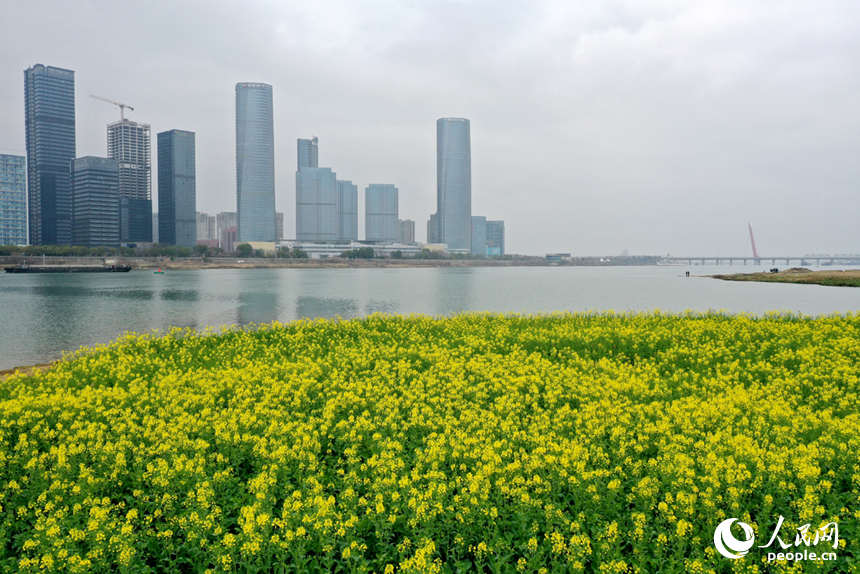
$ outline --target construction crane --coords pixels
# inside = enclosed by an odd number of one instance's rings
[[[124,120],[124,109],[127,108],[132,111],[135,109],[131,106],[111,100],[98,96],[94,95],[90,95],[90,97],[109,103],[119,106],[121,111],[121,121]]]

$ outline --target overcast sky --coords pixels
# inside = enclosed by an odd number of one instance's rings
[[[626,249],[632,254],[750,255],[747,221],[753,225],[759,254],[860,253],[860,1],[695,0],[359,1],[93,0],[0,0],[0,153],[22,153],[24,148],[23,70],[37,63],[75,70],[77,155],[106,155],[106,124],[119,118],[119,109],[88,96],[94,94],[134,106],[128,118],[152,125],[154,161],[156,133],[174,128],[197,132],[197,209],[211,213],[235,210],[235,83],[264,82],[274,86],[276,209],[285,213],[285,235],[295,237],[296,138],[319,136],[320,164],[359,185],[360,234],[363,238],[363,193],[369,183],[393,183],[399,188],[400,218],[415,220],[417,240],[425,241],[427,217],[435,210],[435,121],[441,117],[465,117],[472,121],[472,214],[505,220],[508,253],[570,252],[576,255],[614,255]],[[157,198],[157,170],[153,163],[153,196]]]

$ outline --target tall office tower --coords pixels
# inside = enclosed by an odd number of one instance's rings
[[[187,247],[195,247],[197,238],[196,219],[196,178],[195,155],[195,132],[179,130],[171,130],[157,134],[158,156],[158,201],[160,213],[159,228],[159,237],[161,243]]]
[[[22,156],[0,154],[0,245],[27,245],[27,211],[26,188],[26,158]]]
[[[344,181],[338,180],[338,239],[343,240],[358,241],[358,187],[350,181]]]
[[[398,242],[400,233],[398,222],[398,190],[393,184],[371,184],[366,188],[365,199],[365,235],[367,241]]]
[[[471,251],[471,165],[470,142],[470,123],[468,119],[456,118],[442,118],[437,121],[437,230],[438,242],[446,244],[451,251]]]
[[[274,171],[273,115],[272,86],[260,83],[237,83],[236,88],[236,157],[238,242],[265,242],[274,241],[276,234]]]
[[[24,71],[25,85],[25,117],[27,160],[27,177],[29,216],[29,237],[31,245],[67,245],[71,243],[71,216],[70,163],[76,156],[75,135],[74,71],[37,64]]]
[[[153,243],[159,243],[160,239],[159,238],[159,228],[158,230],[159,222],[159,217],[158,212],[153,212],[152,223],[152,231]]]
[[[472,216],[471,254],[475,255],[484,256],[486,255],[487,240],[486,238],[487,220],[485,216]]]
[[[215,216],[216,220],[216,237],[220,242],[222,239],[222,234],[225,229],[232,227],[237,227],[237,212],[220,212]],[[225,246],[221,245],[222,249]]]
[[[296,174],[296,238],[300,241],[327,242],[337,241],[339,236],[338,205],[338,186],[335,173],[329,168],[301,167]]]
[[[487,245],[486,252],[488,256],[505,254],[505,228],[504,221],[500,220],[488,220],[486,223],[486,243]]]
[[[407,220],[398,220],[399,228],[399,242],[403,244],[411,244],[415,243],[415,222],[407,219]]]
[[[75,246],[96,247],[117,247],[120,242],[120,203],[119,180],[119,163],[114,159],[87,156],[74,159],[71,163],[71,193],[73,232],[72,241]],[[147,219],[151,227],[151,214],[150,214]]]
[[[318,137],[314,137],[310,139],[298,139],[298,159],[297,164],[298,168],[307,167],[314,168],[318,167]]]
[[[276,240],[281,241],[284,237],[284,216],[283,212],[276,212]]]
[[[300,241],[332,242],[339,240],[339,190],[336,174],[329,168],[318,168],[318,139],[316,137],[309,139],[298,139],[298,166],[296,174],[296,238]]]
[[[120,219],[120,243],[152,242],[151,152],[150,125],[136,122],[124,118],[107,126],[108,143],[108,158],[117,160],[119,165]]]
[[[430,215],[430,217],[427,223],[427,237],[426,244],[434,244],[439,243],[438,226],[438,217],[436,213]]]

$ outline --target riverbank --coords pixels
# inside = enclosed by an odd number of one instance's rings
[[[730,281],[748,281],[778,283],[813,284],[813,285],[834,286],[860,287],[860,270],[843,270],[811,271],[801,268],[797,268],[777,273],[760,272],[754,273],[742,273],[727,275],[713,275],[709,277]]]
[[[48,370],[54,363],[42,364],[27,366],[15,367],[10,369],[0,370],[0,381],[2,381],[18,372],[27,375],[31,375]]]
[[[135,269],[256,269],[300,268],[309,269],[332,268],[468,268],[491,267],[498,268],[521,267],[576,266],[610,267],[615,266],[647,266],[656,265],[657,258],[649,256],[621,257],[611,260],[594,257],[579,257],[561,262],[534,256],[516,256],[510,259],[459,259],[455,258],[435,259],[394,258],[376,259],[350,259],[337,257],[325,259],[264,258],[236,258],[224,257],[202,258],[141,257],[121,258],[79,257],[35,257],[1,256],[0,266],[25,265],[39,266],[43,265],[62,266],[100,265],[106,262],[128,265]]]

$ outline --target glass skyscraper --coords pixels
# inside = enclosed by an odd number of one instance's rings
[[[344,181],[338,180],[338,239],[343,240],[350,240],[354,241],[358,240],[358,187],[350,181]]]
[[[298,241],[327,242],[333,242],[338,240],[339,230],[338,207],[338,186],[335,172],[328,168],[301,167],[296,174],[296,237]]]
[[[159,242],[185,247],[195,247],[197,238],[196,193],[195,139],[194,132],[179,130],[171,130],[157,134],[158,156]]]
[[[437,211],[435,236],[438,242],[447,244],[448,248],[453,251],[469,252],[471,248],[471,165],[470,142],[470,123],[468,119],[458,118],[442,118],[437,121]]]
[[[316,137],[309,139],[298,139],[297,145],[298,153],[298,166],[296,174],[296,238],[300,241],[323,242],[334,242],[340,239],[340,187],[335,174],[330,168],[318,168],[318,139]]]
[[[120,243],[152,242],[151,153],[150,125],[136,122],[124,118],[107,126],[108,147],[108,158],[117,160],[118,164],[120,208]]]
[[[487,246],[486,251],[488,256],[497,255],[505,255],[505,228],[504,221],[500,220],[488,220],[486,223],[486,242]]]
[[[0,154],[0,245],[25,245],[27,241],[27,212],[26,189],[26,158],[22,156]]]
[[[72,240],[71,217],[70,163],[75,157],[75,126],[74,71],[37,64],[24,71],[25,83],[25,118],[27,161],[27,178],[29,213],[29,239],[31,245],[70,245]]]
[[[472,216],[472,223],[471,254],[475,255],[484,256],[486,255],[487,242],[487,220],[485,216]]]
[[[298,168],[307,167],[314,168],[318,167],[318,138],[314,137],[310,139],[298,139],[298,147],[297,145],[298,159],[297,164]]]
[[[238,242],[268,242],[276,240],[276,229],[274,174],[273,109],[272,86],[260,83],[238,83],[236,87],[236,155]]]
[[[398,190],[393,184],[371,184],[366,188],[365,197],[365,236],[367,241],[399,242],[400,230],[398,222]]]
[[[117,161],[113,159],[87,156],[73,160],[71,166],[71,192],[73,220],[73,244],[77,246],[94,247],[117,247],[120,242],[120,225],[119,166]],[[151,227],[151,213],[148,219]]]

